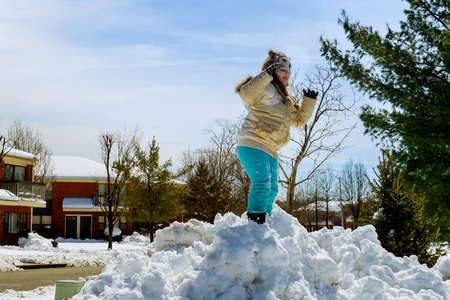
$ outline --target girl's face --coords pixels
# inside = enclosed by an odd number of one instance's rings
[[[284,69],[279,69],[278,71],[277,69],[275,73],[278,79],[284,86],[288,86],[289,85],[290,73],[290,72]]]

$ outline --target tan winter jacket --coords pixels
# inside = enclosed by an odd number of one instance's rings
[[[290,104],[283,104],[283,96],[278,93],[274,85],[271,83],[274,78],[264,70],[260,74],[253,78],[248,78],[247,81],[237,85],[236,89],[245,104],[248,113],[240,130],[237,146],[245,146],[259,149],[276,158],[278,150],[289,142],[290,134],[290,127],[300,128],[305,125],[312,115],[317,98],[315,99],[303,96],[302,102],[300,107],[296,102],[289,98]]]

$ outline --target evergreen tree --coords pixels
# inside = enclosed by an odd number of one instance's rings
[[[186,211],[186,217],[208,222],[213,223],[216,215],[219,213],[224,214],[228,212],[232,212],[239,215],[245,211],[248,186],[248,180],[246,177],[242,183],[237,175],[243,173],[242,167],[234,157],[233,162],[225,165],[226,169],[221,169],[216,159],[220,156],[215,151],[211,151],[206,155],[201,156],[196,163],[194,171],[188,177],[188,190],[184,199],[184,204]]]
[[[215,198],[216,195],[215,190],[214,177],[206,162],[201,159],[196,165],[194,173],[189,176],[188,183],[189,188],[185,196],[184,202],[186,209],[186,217],[190,219],[193,218],[208,222],[213,222],[215,216],[218,212],[218,202]]]
[[[374,180],[368,180],[376,201],[365,214],[365,217],[360,220],[360,224],[371,224],[375,226],[377,234],[382,246],[388,251],[396,255],[401,257],[405,256],[416,255],[421,263],[426,263],[431,267],[437,261],[437,256],[428,252],[431,245],[437,241],[438,231],[433,229],[433,222],[423,215],[424,197],[419,195],[414,192],[414,188],[409,188],[405,186],[403,181],[406,167],[406,162],[403,167],[399,167],[393,162],[393,157],[389,152],[385,152],[382,159],[379,160],[378,171]]]
[[[343,19],[339,21],[347,35],[347,39],[353,44],[353,49],[345,51],[338,49],[337,41],[330,41],[322,38],[322,53],[333,66],[355,86],[371,98],[390,106],[384,109],[377,109],[370,105],[364,106],[360,117],[366,129],[365,133],[371,135],[383,149],[394,149],[393,156],[397,163],[404,161],[406,157],[410,158],[404,178],[411,188],[415,183],[418,192],[426,194],[427,198],[426,210],[429,217],[438,211],[440,227],[445,230],[445,238],[450,241],[450,232],[447,227],[450,222],[450,148],[449,144],[450,118],[449,110],[450,84],[449,74],[450,68],[450,2],[446,0],[407,0],[411,7],[405,11],[408,20],[401,22],[400,31],[397,32],[388,27],[386,35],[382,36],[370,26],[364,26],[359,23],[351,23],[347,15],[343,11]]]
[[[177,184],[174,179],[180,176],[185,171],[183,170],[176,174],[172,173],[169,169],[173,163],[169,160],[161,165],[159,163],[159,147],[154,139],[148,145],[146,149],[142,149],[137,145],[135,150],[136,166],[136,173],[131,179],[129,185],[129,195],[127,203],[128,210],[127,214],[134,222],[138,223],[141,230],[149,232],[151,242],[153,241],[155,228],[157,224],[167,222],[181,216],[184,212],[181,200],[185,189],[184,185]]]

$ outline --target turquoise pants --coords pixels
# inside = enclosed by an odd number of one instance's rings
[[[252,185],[248,201],[247,212],[262,213],[266,213],[270,216],[272,216],[273,203],[278,192],[278,159],[261,150],[249,147],[239,146],[237,149],[238,156],[251,180]]]

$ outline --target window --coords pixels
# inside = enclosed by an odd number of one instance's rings
[[[107,184],[98,184],[98,199],[96,199],[97,203],[96,205],[99,205],[99,203],[105,203],[104,202],[107,191]],[[120,196],[125,196],[127,194],[126,187],[127,186],[123,186],[120,191]],[[112,190],[114,187],[113,183],[110,187]],[[120,205],[122,205],[122,199],[120,199]],[[121,198],[123,197],[119,197]]]
[[[43,226],[50,226],[52,222],[52,216],[46,215],[33,215],[33,225],[32,229],[36,231],[37,231]]]
[[[119,226],[118,226],[121,231],[126,231],[127,229],[127,223],[126,218],[122,217],[120,217],[119,220]]]
[[[106,226],[105,225],[105,216],[98,216],[98,229],[99,231],[103,231],[104,230]]]
[[[53,184],[51,183],[47,183],[46,185],[45,196],[45,200],[52,200],[53,198]]]
[[[116,227],[118,227],[120,230],[125,231],[127,230],[127,221],[125,217],[120,217],[120,218],[116,220],[115,228]],[[98,216],[98,230],[102,231],[107,227],[106,224],[106,220],[105,216]]]
[[[27,230],[26,222],[27,218],[27,214],[25,213],[12,213],[6,212],[4,215],[4,232],[5,234],[12,233],[17,233],[23,230]]]
[[[4,175],[4,180],[7,181],[25,181],[26,176],[26,169],[25,167],[12,165],[5,164]]]

